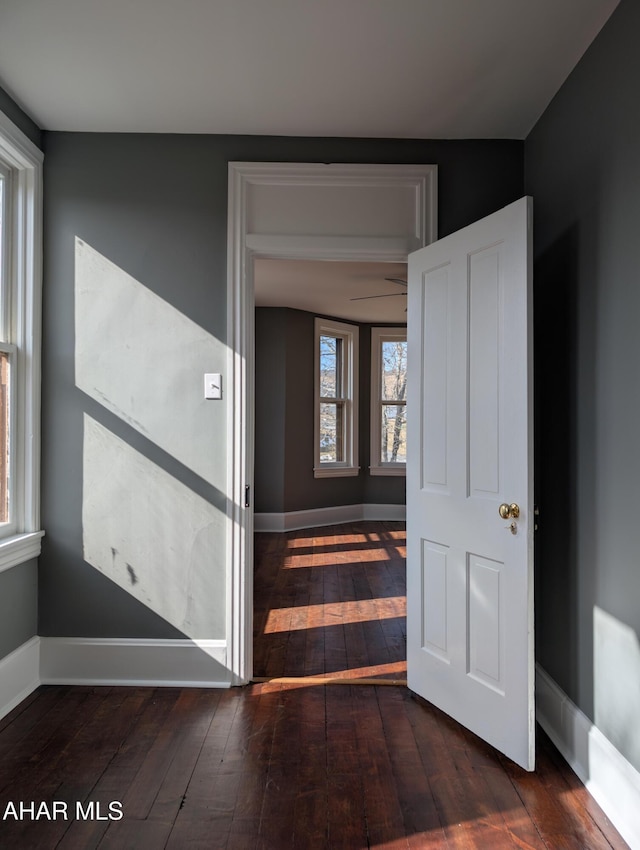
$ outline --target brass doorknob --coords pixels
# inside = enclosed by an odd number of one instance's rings
[[[498,507],[499,514],[502,519],[517,519],[520,514],[520,509],[517,503],[513,503],[509,504],[503,503]]]

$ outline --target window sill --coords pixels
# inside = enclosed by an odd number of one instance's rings
[[[355,477],[359,475],[360,471],[360,467],[342,466],[326,466],[321,467],[314,467],[314,478],[337,477]]]
[[[369,474],[372,476],[401,476],[406,477],[406,464],[394,466],[373,466],[369,467]]]
[[[40,555],[41,548],[41,540],[45,531],[39,531],[13,535],[13,536],[0,540],[0,573]]]

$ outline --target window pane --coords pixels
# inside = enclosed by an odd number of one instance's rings
[[[320,339],[320,397],[337,398],[342,396],[341,378],[342,366],[342,339],[330,336],[322,335]]]
[[[407,364],[407,342],[402,340],[396,341],[382,341],[382,377],[381,396],[382,400],[404,400],[406,396]]]
[[[6,176],[0,172],[0,339],[7,341],[8,324],[7,320],[8,294],[9,281],[8,276],[9,242],[9,225],[10,219],[8,213],[8,186]]]
[[[9,401],[10,397],[9,388],[10,375],[9,366],[9,354],[2,352],[0,356],[0,523],[5,523],[9,521],[9,457],[10,437],[9,428],[10,418]]]
[[[4,287],[6,286],[5,275],[5,258],[6,228],[5,205],[5,178],[0,174],[0,287],[2,290],[0,297],[0,334],[4,329],[4,323],[2,313],[2,306],[4,302]]]
[[[406,463],[406,405],[399,405],[383,404],[381,412],[381,462],[389,462]]]
[[[342,462],[344,458],[344,404],[321,403],[320,408],[320,463]]]
[[[0,174],[0,282],[2,279],[4,264],[4,246],[5,238],[4,231],[5,227],[4,212],[4,186],[5,182],[3,176]]]

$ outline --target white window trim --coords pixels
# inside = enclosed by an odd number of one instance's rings
[[[38,556],[43,533],[40,529],[40,419],[41,341],[42,243],[42,170],[43,154],[10,119],[0,112],[0,161],[11,171],[12,213],[10,241],[13,286],[12,295],[12,342],[16,348],[14,366],[16,427],[12,461],[15,476],[14,505],[15,527],[11,535],[0,539],[0,572]]]
[[[407,341],[407,327],[400,328],[386,327],[372,327],[371,332],[371,402],[370,425],[370,462],[369,473],[373,476],[406,476],[406,463],[396,462],[383,462],[380,458],[381,433],[380,408],[382,403],[381,382],[382,358],[382,342],[397,340]]]
[[[314,377],[314,478],[337,477],[349,477],[358,476],[360,469],[358,462],[358,360],[359,332],[358,326],[327,319],[316,318],[314,342],[315,348]],[[345,461],[329,463],[320,461],[320,335],[331,335],[344,339],[344,366],[346,390]]]

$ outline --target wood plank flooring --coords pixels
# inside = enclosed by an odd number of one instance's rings
[[[400,687],[261,684],[229,691],[45,686],[4,720],[0,732],[0,819],[9,805],[46,803],[52,813],[54,801],[67,806],[67,818],[0,820],[1,850],[180,850],[281,850],[343,850],[429,848],[473,850],[621,850],[626,846],[543,734],[539,735],[537,772],[528,775],[437,710]],[[78,802],[86,813],[93,801],[92,819],[77,818]],[[111,813],[124,813],[120,820],[109,820],[109,804],[120,803]]]
[[[307,680],[296,684],[266,683],[228,690],[45,686],[0,722],[0,850],[290,850],[343,850],[433,848],[448,850],[621,850],[627,847],[543,733],[539,731],[537,771],[526,773],[404,687],[373,685],[320,685]],[[309,533],[260,540],[258,571],[282,584],[283,596],[263,591],[271,601],[259,610],[266,641],[255,640],[265,671],[345,676],[350,669],[388,677],[388,665],[403,664],[404,623],[395,602],[404,580],[395,575],[404,545],[401,527],[362,525],[315,531],[311,545]],[[262,559],[286,561],[286,579]],[[13,818],[21,803],[42,814]],[[381,623],[374,618],[378,604]]]
[[[405,575],[406,535],[403,523],[363,522],[277,534],[256,534],[254,589],[254,672],[256,677],[311,676],[393,678],[406,678],[406,592]]]

